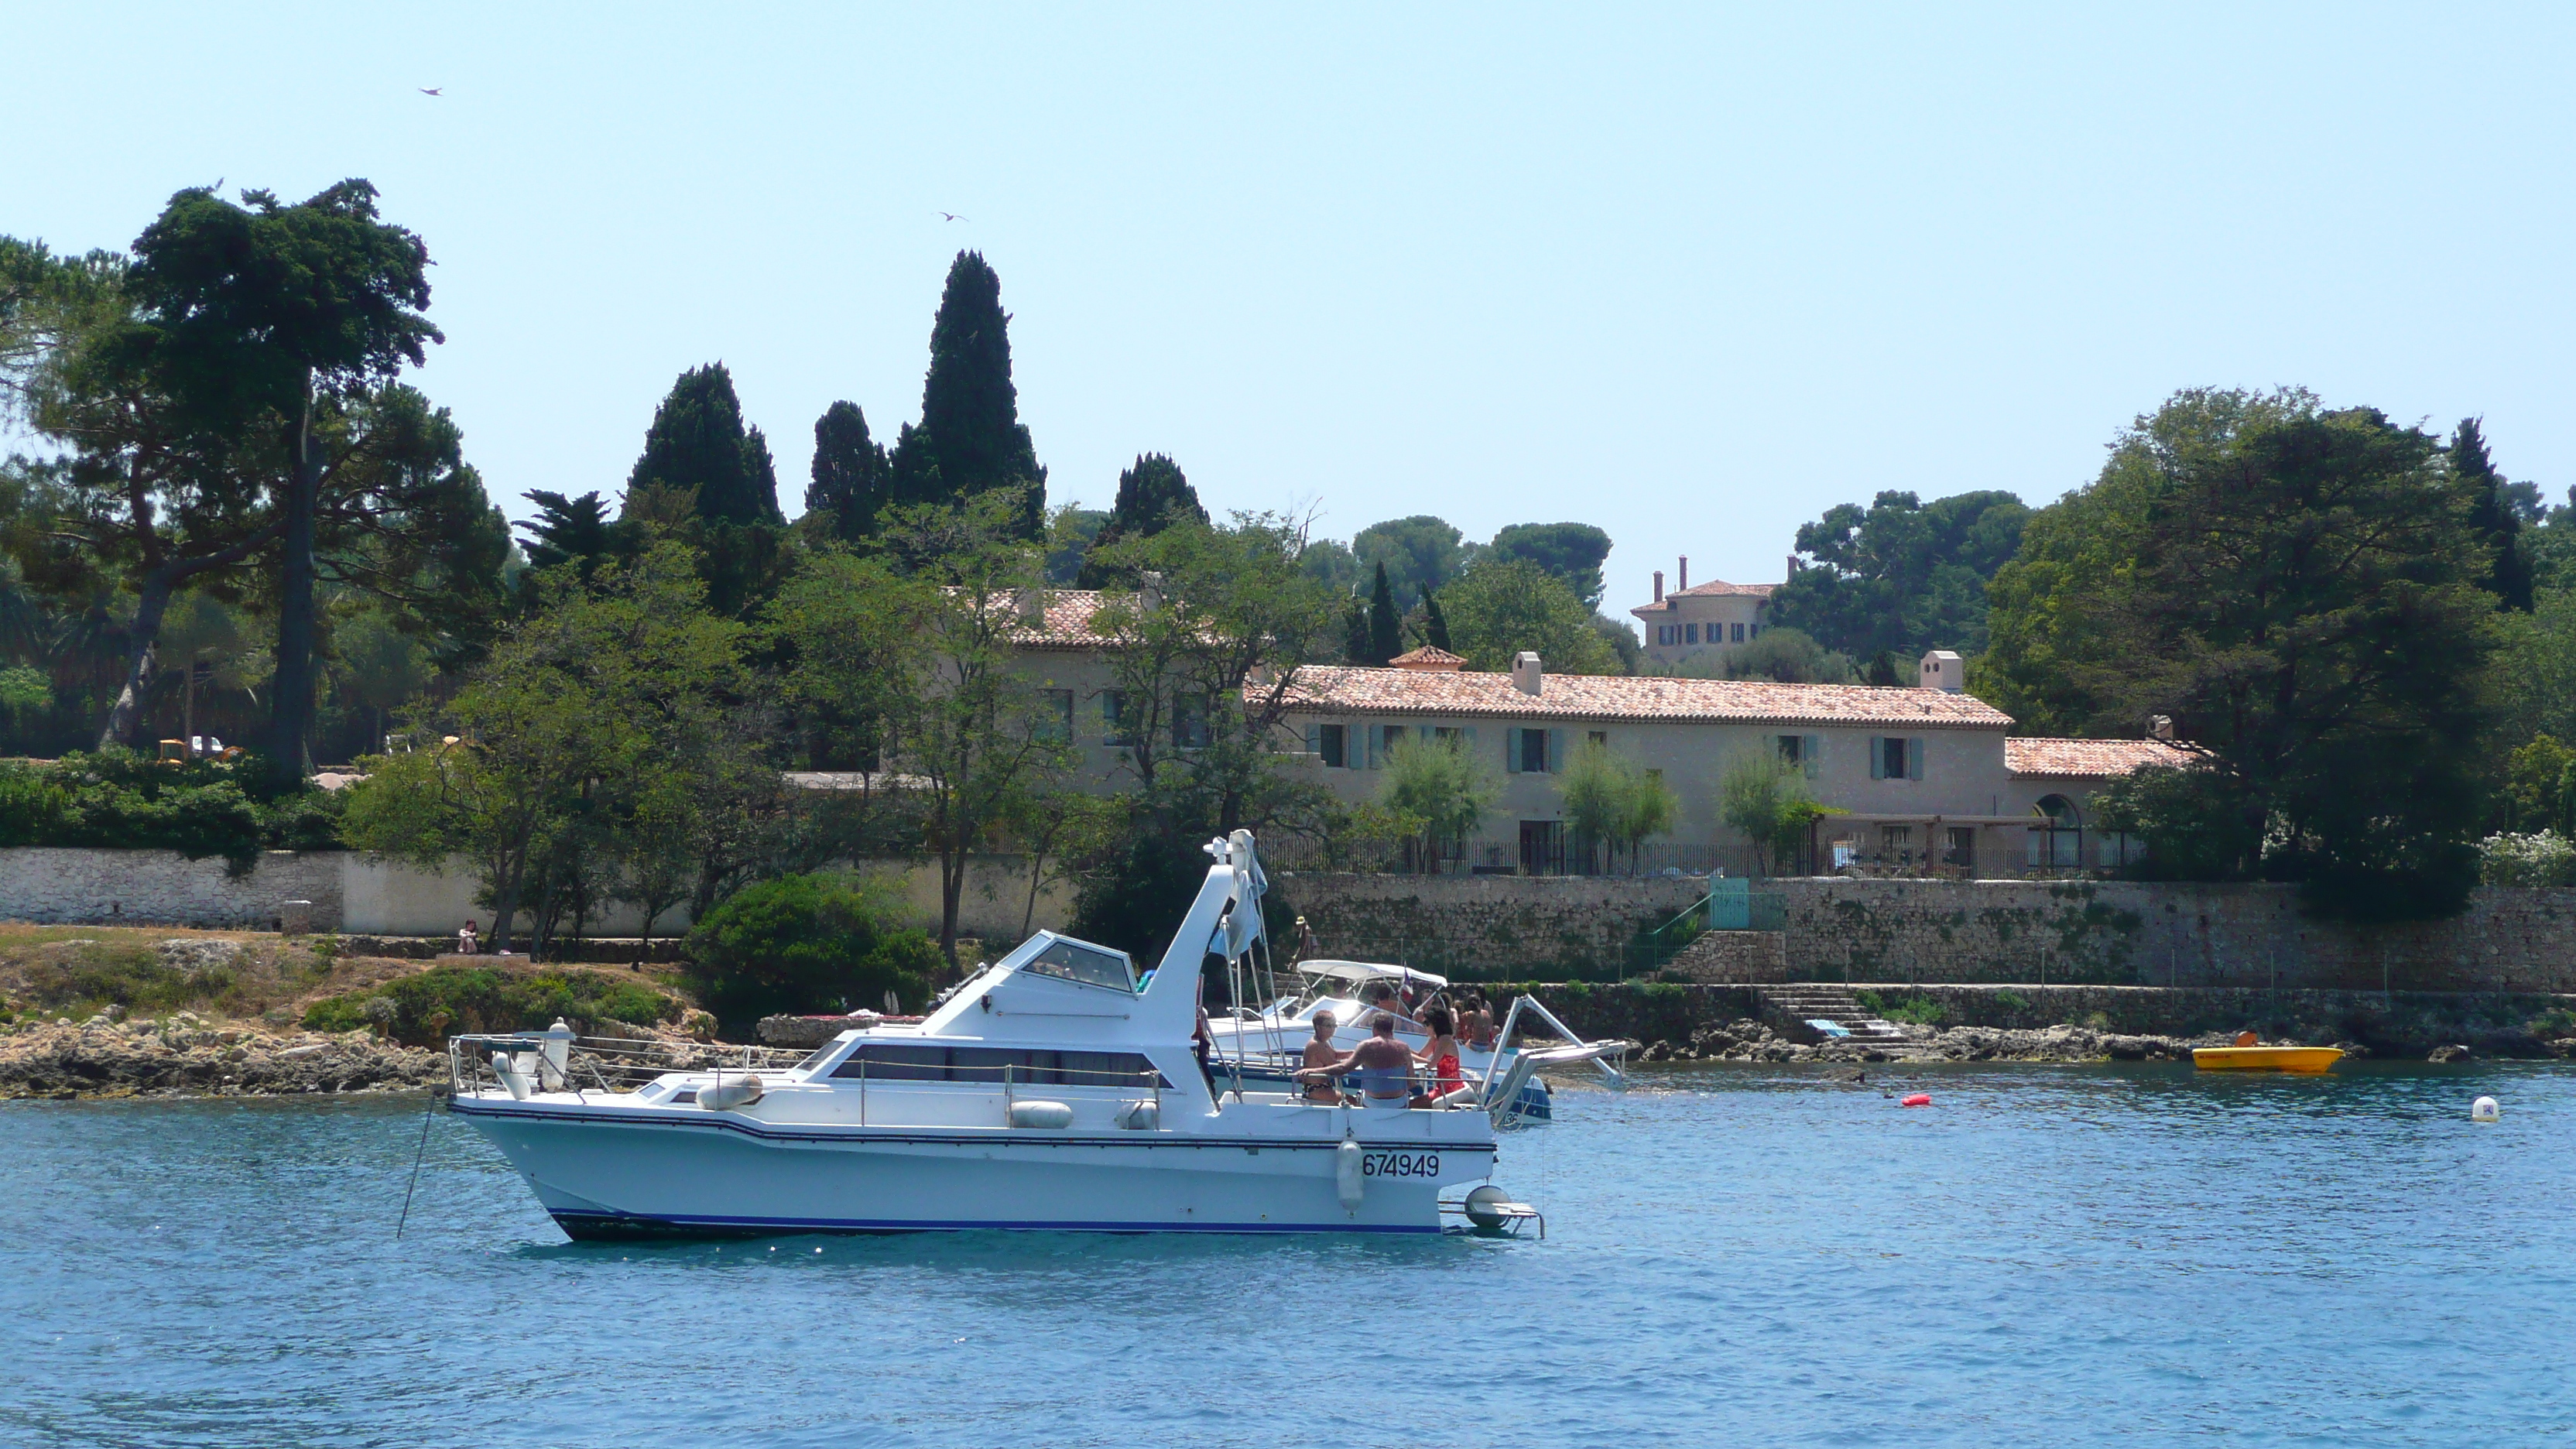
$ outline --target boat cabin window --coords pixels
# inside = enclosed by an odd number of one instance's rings
[[[833,1078],[850,1080],[1003,1083],[1007,1067],[1009,1081],[1016,1085],[1101,1086],[1110,1087],[1172,1087],[1145,1055],[1138,1053],[880,1043],[865,1043],[833,1071]]]
[[[1024,972],[1055,977],[1131,992],[1135,989],[1129,959],[1125,955],[1060,938],[1019,968]]]

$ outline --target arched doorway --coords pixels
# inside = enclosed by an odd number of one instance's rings
[[[2080,812],[2072,801],[2061,795],[2052,794],[2041,798],[2034,807],[2035,822],[2028,830],[2028,863],[2032,868],[2073,869],[2081,866],[2083,826]]]

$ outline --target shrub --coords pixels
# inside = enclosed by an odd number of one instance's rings
[[[2576,845],[2553,830],[2545,829],[2529,834],[2497,834],[2480,842],[2481,883],[2497,886],[2576,886]]]
[[[397,1041],[416,1046],[437,1046],[450,1029],[462,1033],[541,1030],[560,1015],[579,1030],[605,1019],[649,1023],[677,1016],[681,1004],[667,994],[637,982],[607,974],[579,971],[518,975],[491,968],[444,965],[360,991],[316,1001],[306,1008],[301,1024],[308,1030],[339,1032],[376,1027]]]
[[[92,847],[171,850],[192,859],[220,855],[236,873],[247,872],[263,849],[326,849],[338,846],[336,797],[314,789],[272,798],[258,792],[258,762],[163,761],[122,748],[90,754],[68,753],[57,761],[0,763],[0,846]]]
[[[1944,1007],[1932,998],[1916,995],[1887,998],[1874,991],[1863,990],[1855,993],[1855,1000],[1863,1009],[1886,1021],[1929,1026],[1939,1026],[1947,1015]]]
[[[728,1031],[743,1031],[765,1014],[874,1007],[890,989],[907,1001],[921,1001],[928,978],[941,962],[936,948],[923,932],[893,924],[891,904],[880,893],[843,874],[788,875],[744,888],[696,923],[687,937],[688,979],[703,1003]]]

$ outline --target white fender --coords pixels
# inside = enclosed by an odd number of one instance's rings
[[[546,1031],[540,1053],[539,1076],[547,1091],[564,1091],[570,1050],[575,1034],[560,1015]]]
[[[514,1052],[494,1052],[490,1059],[492,1069],[502,1085],[515,1100],[526,1101],[532,1094],[532,1087],[517,1065]]]
[[[1009,1115],[1009,1125],[1016,1128],[1061,1129],[1070,1126],[1074,1115],[1071,1106],[1065,1103],[1041,1100],[1020,1100],[1012,1103]]]
[[[1341,1205],[1347,1209],[1356,1209],[1362,1201],[1364,1192],[1363,1152],[1357,1141],[1347,1138],[1335,1149],[1336,1194]]]
[[[698,1091],[697,1105],[706,1110],[719,1111],[731,1110],[758,1102],[763,1094],[762,1084],[756,1076],[727,1077]]]

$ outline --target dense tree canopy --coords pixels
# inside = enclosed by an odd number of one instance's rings
[[[1385,569],[1397,608],[1407,611],[1416,606],[1424,594],[1442,587],[1470,560],[1475,548],[1463,542],[1460,530],[1435,516],[1419,515],[1375,524],[1359,531],[1349,547],[1364,578],[1377,567]]]
[[[1111,512],[1095,541],[1095,547],[1111,546],[1124,539],[1150,537],[1177,522],[1208,523],[1207,512],[1181,470],[1171,458],[1160,453],[1140,455],[1133,466],[1121,472]],[[1087,560],[1078,580],[1083,588],[1098,588],[1110,581],[1103,565]],[[1103,559],[1116,556],[1104,550]]]
[[[629,474],[626,505],[630,516],[645,507],[654,493],[685,496],[696,517],[715,523],[781,525],[773,460],[758,428],[746,426],[729,371],[721,361],[684,372],[657,409],[646,434],[643,452]]]
[[[1498,560],[1524,559],[1565,583],[1588,608],[1598,608],[1605,588],[1601,568],[1613,543],[1606,531],[1590,524],[1568,523],[1510,525],[1498,531],[1482,556]]]
[[[1617,653],[1595,625],[1594,616],[1561,580],[1528,561],[1479,560],[1441,592],[1440,599],[1453,649],[1478,670],[1507,670],[1518,651],[1538,651],[1547,670],[1567,674],[1605,674],[1622,672]]]
[[[1017,526],[1025,538],[1035,540],[1044,532],[1046,470],[1037,462],[1029,429],[1019,421],[1007,328],[1010,319],[1000,304],[998,276],[978,252],[961,251],[952,262],[934,324],[920,422],[902,427],[891,455],[892,497],[905,504],[955,504],[995,490],[1008,490],[1015,498]]]
[[[832,536],[848,542],[874,535],[879,513],[889,499],[890,464],[884,447],[872,440],[862,409],[852,402],[836,401],[817,420],[814,428],[815,448],[804,505],[807,514],[826,520]]]
[[[2013,495],[2000,492],[1972,492],[1923,504],[1914,492],[1886,491],[1868,507],[1842,503],[1797,531],[1795,548],[1813,562],[1794,570],[1771,598],[1770,623],[1798,628],[1826,649],[1864,660],[1884,650],[1910,660],[1935,647],[1976,654],[1986,648],[1986,581],[2014,554],[2029,512]]]
[[[2492,644],[2492,598],[2480,589],[2493,555],[2474,521],[2478,490],[2449,468],[2436,439],[2365,408],[2329,411],[2303,391],[2181,393],[2121,437],[2097,482],[2032,517],[2019,554],[1994,580],[1993,646],[1981,684],[2031,732],[2139,736],[2152,715],[2166,715],[2224,771],[2224,787],[2197,794],[2234,812],[2232,826],[2205,833],[2237,844],[2232,873],[2301,879],[2318,907],[2358,915],[2438,914],[2458,908],[2475,876],[2471,836],[2483,811],[2474,748],[2484,722],[2479,673]]]

